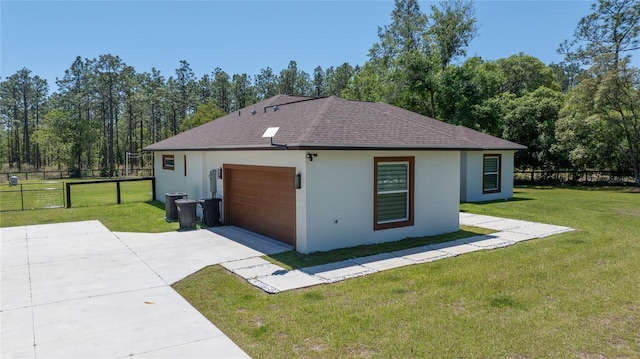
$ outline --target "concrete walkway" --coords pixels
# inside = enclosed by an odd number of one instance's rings
[[[246,231],[231,227],[221,227],[210,230],[153,234],[129,233],[112,233],[98,221],[0,228],[1,247],[0,358],[122,358],[130,356],[156,358],[187,358],[204,357],[249,358],[242,350],[169,286],[173,283],[208,265],[282,252],[291,248]]]
[[[339,262],[288,271],[261,258],[251,258],[226,262],[220,265],[246,279],[250,283],[269,293],[278,293],[284,291],[340,281],[385,270],[457,256],[465,253],[509,246],[519,242],[537,238],[541,238],[573,230],[567,227],[510,219],[464,213],[460,213],[460,224],[490,229],[499,231],[493,234],[475,236],[458,240],[374,255],[369,257],[355,258]]]

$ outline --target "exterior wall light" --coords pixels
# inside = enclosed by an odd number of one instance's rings
[[[294,180],[296,189],[300,189],[301,187],[301,173],[297,173],[295,176]]]
[[[218,179],[222,179],[223,177],[223,169],[221,166],[218,170]]]

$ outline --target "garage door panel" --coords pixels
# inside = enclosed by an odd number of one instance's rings
[[[225,204],[226,222],[267,236],[294,245],[295,239],[296,191],[294,187],[295,168],[248,166],[231,165],[225,168],[224,178],[225,182]]]

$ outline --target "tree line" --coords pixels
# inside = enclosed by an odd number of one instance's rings
[[[168,78],[155,69],[141,74],[117,56],[108,54],[92,59],[77,58],[56,82],[59,90],[50,95],[47,82],[25,68],[0,83],[0,111],[3,135],[0,142],[0,158],[8,169],[65,167],[78,172],[85,168],[101,168],[104,176],[112,176],[125,161],[125,153],[139,153],[143,147],[277,94],[309,96],[339,96],[349,99],[385,102],[454,124],[468,127],[526,145],[529,150],[516,153],[516,166],[529,169],[556,170],[576,170],[593,169],[632,172],[640,185],[640,70],[630,64],[631,55],[640,48],[640,6],[637,0],[598,0],[592,6],[591,13],[578,22],[573,37],[559,45],[558,50],[566,56],[561,63],[546,64],[533,56],[521,53],[495,60],[466,56],[466,49],[478,32],[473,3],[460,0],[446,1],[431,6],[428,14],[421,10],[416,0],[396,0],[390,24],[378,29],[378,41],[370,48],[368,60],[362,65],[343,64],[325,69],[317,66],[311,74],[298,69],[295,60],[279,73],[266,66],[257,75],[237,74],[230,75],[219,67],[198,79],[185,59]]]

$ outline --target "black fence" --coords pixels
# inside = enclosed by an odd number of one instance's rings
[[[636,179],[633,174],[629,172],[611,171],[594,171],[590,170],[570,171],[555,171],[533,170],[521,171],[523,170],[514,170],[514,183],[522,185],[532,184],[545,185],[636,185]]]
[[[145,196],[150,194],[152,200],[156,200],[155,191],[155,177],[142,177],[144,178],[89,181],[80,181],[66,182],[66,208],[72,208],[72,187],[80,186],[85,187],[85,191],[75,191],[83,198],[79,201],[75,201],[81,203],[80,206],[94,206],[104,204],[110,204],[113,199],[112,194],[115,194],[115,204],[122,204],[123,182],[125,187],[131,182],[151,181],[150,191],[142,191],[138,188],[132,189],[132,202],[148,200]],[[127,188],[125,192],[129,192]]]
[[[16,184],[0,183],[0,212],[9,211],[18,211],[32,209],[39,209],[71,207],[73,198],[73,207],[91,207],[114,204],[147,202],[155,199],[155,177],[143,177],[141,178],[106,180],[80,181],[73,180],[64,182],[60,181],[25,182]]]
[[[80,178],[102,178],[102,170],[98,169],[88,169],[79,171],[63,170],[31,171],[11,172],[0,172],[0,183],[4,182],[8,182],[11,176],[16,176],[21,180],[41,180],[64,179],[77,177]],[[125,177],[129,176],[134,177],[154,177],[154,168],[134,168],[132,169],[118,169],[115,174],[116,177]]]

